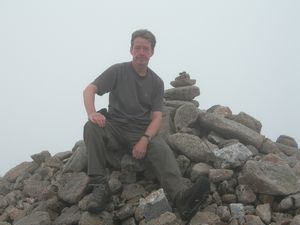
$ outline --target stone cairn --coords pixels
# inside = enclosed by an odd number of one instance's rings
[[[171,84],[174,88],[165,91],[165,108],[163,124],[160,133],[166,140],[174,152],[178,162],[181,172],[188,182],[194,182],[199,175],[204,174],[208,175],[211,185],[211,193],[204,208],[198,211],[190,221],[182,221],[164,191],[159,185],[150,171],[144,168],[142,164],[132,159],[131,155],[125,155],[117,159],[119,165],[115,168],[108,168],[110,187],[114,195],[112,200],[104,211],[98,214],[91,214],[86,211],[87,202],[91,195],[86,172],[87,164],[87,153],[83,141],[78,141],[72,150],[52,155],[46,150],[31,156],[33,161],[21,163],[7,172],[0,180],[0,225],[154,225],[179,225],[183,224],[196,225],[300,225],[300,157],[298,145],[294,139],[286,135],[280,135],[275,143],[260,133],[262,126],[258,120],[243,112],[233,115],[229,107],[218,105],[213,106],[207,110],[199,110],[199,104],[194,98],[200,95],[200,90],[186,72],[182,72]]]

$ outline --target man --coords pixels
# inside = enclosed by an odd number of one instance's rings
[[[174,203],[183,218],[189,218],[195,213],[199,204],[206,199],[206,197],[209,192],[209,183],[207,177],[201,177],[191,188],[187,188],[186,184],[182,181],[182,177],[176,160],[172,151],[163,139],[157,135],[162,119],[163,98],[164,92],[164,85],[162,79],[148,67],[148,63],[154,52],[156,41],[155,37],[149,30],[138,30],[132,33],[130,52],[132,56],[132,61],[113,65],[105,71],[84,89],[84,104],[89,119],[84,128],[84,139],[88,153],[88,172],[93,190],[92,198],[87,207],[88,211],[96,213],[102,211],[111,198],[111,193],[107,183],[106,170],[107,164],[114,165],[115,163],[111,157],[111,151],[126,151],[132,155],[136,160],[142,160],[150,165],[161,185]],[[96,93],[100,96],[109,92],[109,99],[108,112],[102,111],[97,112],[94,103]]]

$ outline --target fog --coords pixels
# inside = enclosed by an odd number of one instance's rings
[[[189,73],[192,79],[196,79],[201,93],[197,99],[201,109],[207,109],[216,104],[227,106],[236,114],[245,112],[259,120],[263,125],[262,134],[274,141],[282,134],[291,136],[300,144],[299,118],[300,112],[299,100],[300,48],[300,4],[298,0],[230,1],[205,1],[199,0],[181,1],[177,0],[167,1],[139,1],[135,0],[125,1],[88,1],[70,0],[62,1],[26,0],[0,0],[0,100],[1,104],[0,119],[0,138],[1,142],[0,175],[4,175],[10,169],[24,161],[31,161],[31,155],[47,150],[53,155],[57,153],[70,150],[77,141],[82,139],[83,126],[87,119],[83,105],[82,90],[104,70],[112,64],[132,60],[129,51],[131,34],[135,29],[146,28],[153,32],[157,39],[157,45],[149,66],[161,76],[165,83],[165,88],[171,88],[170,83],[182,71]],[[106,107],[108,95],[97,98],[97,108]]]

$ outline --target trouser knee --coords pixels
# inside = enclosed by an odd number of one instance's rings
[[[86,140],[89,136],[97,134],[97,136],[102,135],[104,131],[103,128],[102,128],[96,124],[90,121],[87,121],[85,125],[84,126],[84,139]]]

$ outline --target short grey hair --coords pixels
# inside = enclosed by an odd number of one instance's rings
[[[146,29],[141,29],[137,30],[132,33],[131,40],[131,50],[133,47],[133,43],[135,39],[139,37],[143,38],[147,40],[151,43],[152,50],[154,50],[156,43],[156,39],[153,33]]]

